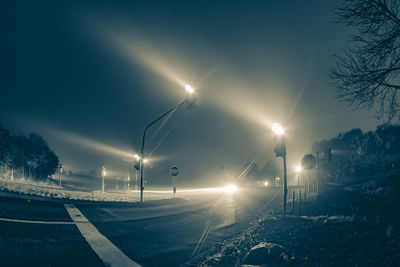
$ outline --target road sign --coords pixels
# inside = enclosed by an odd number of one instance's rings
[[[312,154],[308,154],[304,156],[301,161],[301,164],[304,169],[312,169],[314,166],[316,162],[316,161],[315,157]]]
[[[169,170],[169,174],[174,177],[178,176],[179,172],[179,170],[177,166],[171,166]]]

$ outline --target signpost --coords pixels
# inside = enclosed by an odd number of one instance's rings
[[[176,178],[179,174],[179,168],[176,166],[174,165],[170,167],[169,172],[169,173],[172,178],[173,184],[173,194],[175,198],[176,192],[176,183],[175,185]]]

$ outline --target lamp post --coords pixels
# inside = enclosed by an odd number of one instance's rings
[[[129,192],[130,182],[130,176],[128,172],[127,181],[127,192]]]
[[[62,185],[61,176],[61,175],[63,171],[63,166],[61,163],[59,166],[59,185],[60,189]]]
[[[187,96],[185,99],[169,110],[163,114],[147,125],[143,133],[142,140],[141,150],[141,154],[139,158],[140,176],[140,201],[143,202],[144,181],[144,176],[143,178],[144,172],[144,164],[149,160],[144,158],[144,152],[145,140],[146,134],[149,128],[163,118],[181,106],[186,102],[187,102]],[[194,94],[194,90],[192,86],[188,84],[186,84],[184,88],[185,88],[186,92],[191,96]]]
[[[105,185],[105,181],[104,181],[106,173],[106,170],[104,166],[102,166],[102,191],[104,194]]]
[[[273,131],[278,137],[278,142],[275,148],[274,149],[275,154],[276,152],[276,157],[282,157],[283,161],[284,182],[283,185],[283,214],[284,218],[286,216],[287,188],[287,177],[286,156],[286,142],[284,132],[285,132],[281,125],[279,123],[275,123],[271,126]]]
[[[299,164],[298,166],[296,166],[297,177],[298,183],[298,188],[299,186],[299,175],[302,170],[302,168]]]

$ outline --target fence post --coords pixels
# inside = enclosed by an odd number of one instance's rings
[[[307,198],[307,188],[304,188],[304,199],[306,202]]]
[[[292,199],[292,211],[294,215],[295,207],[295,191],[293,191],[293,192],[292,196],[293,194]]]
[[[301,193],[301,189],[299,189],[299,204],[298,213],[300,217],[301,215],[301,197],[302,199]]]

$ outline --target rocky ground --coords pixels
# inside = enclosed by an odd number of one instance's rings
[[[318,199],[302,203],[302,216],[298,216],[298,210],[295,205],[295,211],[284,218],[280,216],[272,216],[268,211],[263,214],[246,229],[232,238],[222,242],[212,249],[197,262],[190,264],[198,266],[233,266],[250,265],[273,266],[400,266],[400,213],[399,175],[393,175],[376,184],[376,188],[368,188],[358,191],[352,191],[344,190],[344,187],[327,187],[322,191]],[[385,194],[370,194],[371,190],[376,193],[377,189]],[[379,190],[380,186],[384,190]]]

